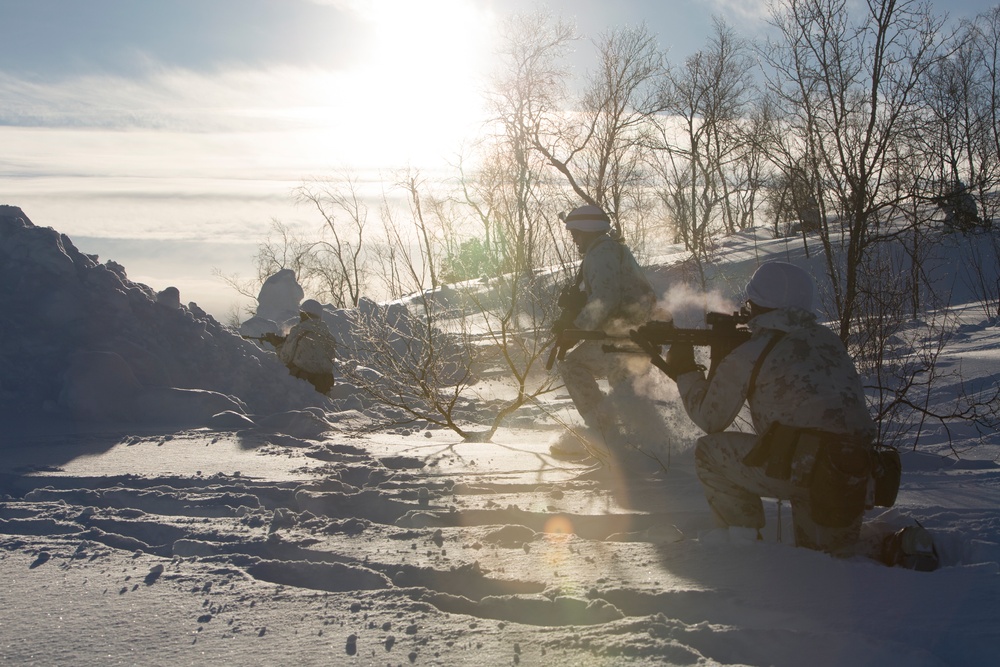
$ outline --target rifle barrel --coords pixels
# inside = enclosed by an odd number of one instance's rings
[[[671,322],[651,321],[633,330],[627,335],[613,335],[600,330],[565,329],[559,338],[566,342],[575,342],[583,340],[634,340],[638,338],[654,345],[668,345],[676,343],[689,344],[696,346],[712,346],[721,343],[738,344],[750,339],[750,330],[741,327],[685,328],[674,327]]]
[[[661,346],[677,344],[712,347],[713,363],[727,354],[731,350],[750,339],[752,333],[744,325],[748,318],[739,312],[729,315],[721,313],[707,313],[706,320],[710,328],[678,328],[670,321],[650,321],[632,330],[626,335],[615,335],[599,330],[565,329],[559,336],[548,360],[547,369],[551,368],[557,358],[561,360],[568,349],[580,341],[589,340],[630,341],[638,346],[637,352],[641,351],[651,355],[655,364],[659,360],[658,368],[663,363],[659,355]],[[603,348],[605,352],[625,352],[634,350],[606,344]]]

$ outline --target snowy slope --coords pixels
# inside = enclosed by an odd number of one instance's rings
[[[768,500],[764,540],[715,529],[694,473],[691,444],[698,433],[673,405],[668,382],[660,387],[672,430],[662,444],[666,468],[651,464],[649,476],[583,475],[584,464],[554,460],[547,454],[547,440],[561,428],[549,415],[569,415],[565,396],[524,410],[517,428],[502,429],[491,443],[464,443],[451,432],[419,425],[365,433],[371,415],[317,400],[269,358],[192,307],[168,305],[115,269],[75,255],[70,241],[54,232],[6,223],[0,236],[3,351],[1,383],[5,424],[0,481],[0,662],[23,665],[190,664],[492,664],[991,665],[1000,639],[1000,438],[968,429],[931,429],[915,450],[905,450],[903,484],[896,507],[869,512],[865,534],[875,535],[918,520],[934,534],[945,566],[931,574],[887,567],[861,555],[844,561],[791,546],[790,508]],[[138,393],[153,387],[213,393],[173,403],[168,420],[77,420],[66,409],[66,359],[99,339],[107,351],[132,361],[182,338],[185,350],[169,349],[173,366],[158,376],[136,377]],[[955,276],[951,301],[964,322],[943,357],[969,381],[996,386],[999,331]],[[739,302],[738,288],[765,257],[808,263],[821,276],[818,253],[806,261],[800,242],[742,236],[724,241],[713,258],[710,288],[726,309]],[[702,291],[669,256],[652,272],[667,301],[677,305]],[[944,281],[961,266],[968,239],[942,239],[940,268]],[[218,396],[236,403],[225,422],[201,419]],[[58,326],[37,324],[78,302],[87,304]],[[240,354],[244,377],[227,377],[233,354]],[[958,387],[947,383],[934,398],[946,405]],[[54,286],[70,285],[71,300]],[[88,339],[78,328],[103,332]]]

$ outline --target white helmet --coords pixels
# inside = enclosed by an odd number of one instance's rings
[[[309,299],[304,301],[303,301],[299,308],[300,312],[309,314],[317,317],[321,317],[323,313],[323,307],[319,302],[313,299]]]
[[[611,228],[611,222],[609,217],[600,207],[589,205],[574,208],[570,213],[565,216],[564,221],[565,225],[568,230],[574,230],[586,232],[608,232]]]
[[[812,311],[814,286],[812,278],[809,273],[797,266],[786,262],[775,261],[763,264],[756,270],[747,285],[746,290],[747,299],[759,307],[773,309],[795,307],[808,311]]]

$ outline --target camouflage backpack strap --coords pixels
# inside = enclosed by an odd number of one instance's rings
[[[583,291],[579,289],[584,280],[584,270],[583,261],[581,261],[578,266],[575,278],[571,284],[569,283],[565,284],[561,289],[560,294],[560,300],[564,294],[574,291]]]
[[[792,460],[801,430],[774,422],[768,427],[767,431],[759,435],[754,446],[741,461],[746,465],[752,467],[767,466],[764,474],[779,479],[789,480]],[[784,337],[786,332],[776,331],[756,360],[749,379],[746,401],[750,400],[755,392],[757,379],[764,362],[771,352]]]
[[[755,392],[756,386],[756,382],[764,362],[777,344],[783,339],[787,332],[781,331],[776,331],[763,350],[757,359],[754,365],[749,379],[746,400],[749,401]]]

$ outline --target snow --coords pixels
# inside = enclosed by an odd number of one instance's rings
[[[931,573],[885,567],[867,556],[839,559],[791,546],[790,509],[768,500],[764,538],[714,528],[693,468],[692,443],[698,432],[677,410],[668,383],[657,383],[672,430],[660,465],[639,476],[585,474],[585,464],[552,459],[546,447],[571,409],[559,392],[528,408],[487,443],[464,442],[452,432],[420,424],[372,431],[374,408],[359,409],[348,386],[332,401],[290,375],[275,357],[168,290],[158,293],[128,280],[124,267],[77,252],[69,238],[34,224],[17,208],[0,207],[0,452],[0,663],[24,665],[207,664],[675,665],[992,665],[1000,637],[1000,439],[955,427],[950,442],[942,428],[923,435],[918,448],[903,451],[904,474],[897,505],[866,514],[866,536],[919,520],[934,536],[944,565]],[[996,385],[999,331],[953,275],[952,311],[963,321],[942,363],[987,387]],[[714,306],[731,309],[742,280],[767,256],[802,262],[822,276],[821,259],[805,257],[801,245],[747,234],[728,239],[713,258]],[[280,328],[301,296],[284,276],[266,319]],[[669,258],[659,258],[652,275],[666,294],[686,269]],[[675,316],[697,318],[684,308],[705,297],[695,290],[670,290]],[[324,314],[336,336],[350,335],[342,312]],[[962,261],[951,253],[939,263],[945,279]],[[942,240],[942,251],[959,253],[966,241]]]

